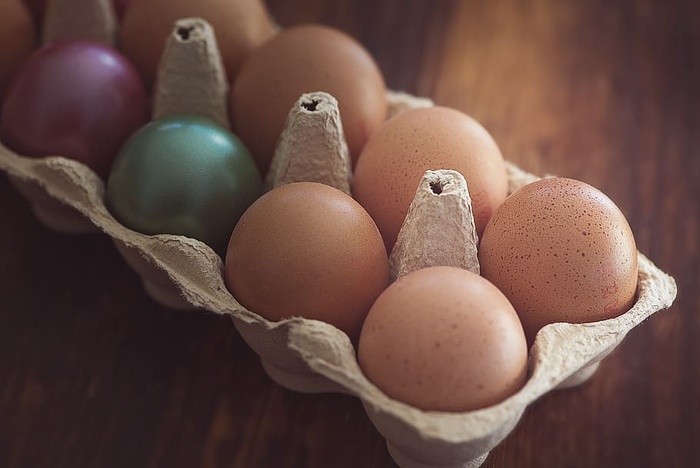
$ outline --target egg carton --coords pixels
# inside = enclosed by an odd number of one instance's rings
[[[614,319],[584,324],[558,323],[547,325],[538,334],[530,350],[528,380],[520,391],[494,406],[474,411],[452,413],[421,410],[388,397],[365,377],[356,358],[356,351],[347,335],[330,324],[296,317],[273,323],[240,305],[224,285],[222,259],[201,241],[175,235],[143,235],[120,224],[105,206],[105,183],[85,165],[62,157],[28,158],[17,154],[0,144],[0,167],[30,202],[37,218],[49,226],[64,232],[98,231],[108,235],[128,264],[139,274],[147,292],[159,302],[176,309],[196,309],[229,316],[241,336],[260,358],[262,366],[273,381],[299,392],[342,392],[360,398],[370,420],[385,439],[392,458],[403,468],[434,467],[480,467],[492,449],[504,439],[517,424],[528,405],[550,391],[582,383],[594,374],[601,360],[617,346],[631,329],[658,311],[670,306],[677,295],[675,281],[639,252],[639,276],[637,298],[632,308]],[[433,264],[452,264],[475,270],[478,266],[468,192],[464,179],[451,171],[438,171],[425,174],[391,259],[392,276]],[[350,163],[336,100],[323,92],[303,95],[291,110],[266,181],[267,188],[301,179],[326,183],[349,193]],[[227,88],[212,28],[201,19],[186,19],[176,23],[162,59],[154,115],[162,116],[188,112],[208,116],[227,126],[225,107]],[[445,212],[461,215],[463,220],[452,236],[454,249],[437,248],[443,238],[432,238],[422,227],[429,216],[438,218]],[[431,106],[431,100],[389,90],[387,97],[390,116],[412,108]],[[510,193],[539,178],[506,161]],[[307,155],[312,147],[312,157],[297,157],[301,149]],[[437,181],[442,190],[433,190]]]

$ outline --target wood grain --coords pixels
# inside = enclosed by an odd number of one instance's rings
[[[358,38],[376,57],[389,87],[431,97],[439,104],[455,107],[473,115],[491,131],[507,158],[534,174],[554,173],[587,181],[607,193],[628,217],[641,251],[678,280],[679,294],[675,304],[632,331],[618,349],[606,359],[594,379],[579,388],[549,394],[530,407],[513,433],[488,456],[487,467],[587,467],[594,466],[689,467],[700,463],[700,164],[700,12],[694,2],[510,0],[506,1],[268,1],[269,6],[282,26],[315,20],[343,29]],[[395,467],[357,399],[343,395],[306,395],[290,392],[270,382],[229,321],[209,313],[175,312],[156,305],[143,293],[137,276],[125,265],[107,238],[99,235],[68,236],[49,231],[36,222],[27,204],[4,177],[0,178],[0,424],[0,467]]]

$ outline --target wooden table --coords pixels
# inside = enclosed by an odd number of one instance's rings
[[[473,115],[491,131],[506,157],[528,171],[579,178],[605,191],[628,217],[640,250],[677,279],[680,293],[674,305],[633,330],[590,382],[579,388],[548,394],[530,407],[515,430],[488,458],[487,467],[688,467],[700,464],[700,207],[700,12],[693,1],[452,1],[275,1],[268,4],[282,26],[314,20],[341,28],[358,38],[376,56],[389,87],[425,96]],[[227,319],[204,313],[176,312],[160,307],[146,296],[137,277],[117,254],[108,238],[98,235],[67,236],[50,231],[36,222],[28,206],[3,176],[0,186],[0,467],[386,467],[395,466],[357,399],[342,395],[307,395],[290,392],[272,383]]]

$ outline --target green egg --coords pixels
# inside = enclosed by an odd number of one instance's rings
[[[195,238],[207,244],[219,253],[225,252],[228,241],[237,221],[250,204],[260,196],[262,189],[261,177],[251,156],[242,142],[233,134],[209,119],[193,116],[177,116],[152,121],[133,134],[118,153],[107,183],[107,205],[114,217],[126,227],[145,234],[175,234]]]

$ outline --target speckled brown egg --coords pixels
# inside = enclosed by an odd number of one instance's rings
[[[322,91],[330,94],[338,100],[342,125],[352,160],[355,161],[367,139],[385,121],[387,109],[384,79],[375,61],[366,49],[352,37],[337,29],[315,24],[306,24],[287,28],[251,54],[244,63],[231,89],[231,116],[233,129],[245,143],[258,163],[261,173],[266,174],[278,140],[292,106],[303,93]]]
[[[527,370],[527,347],[524,333],[516,312],[503,294],[494,286],[479,275],[454,267],[432,267],[415,271],[400,278],[380,296],[372,307],[363,326],[358,349],[358,360],[366,377],[390,397],[424,410],[447,411],[469,411],[493,405],[516,393],[525,382]]]
[[[351,339],[356,340],[364,319],[372,304],[389,283],[389,271],[387,254],[377,227],[363,208],[348,195],[332,187],[318,183],[299,182],[279,187],[265,194],[250,206],[240,219],[231,236],[225,262],[225,278],[227,287],[243,306],[272,321],[298,316],[327,322],[346,332]]]
[[[481,240],[479,255],[482,275],[503,291],[518,312],[530,342],[544,325],[555,322],[581,323],[599,321],[620,315],[631,307],[635,299],[638,272],[636,244],[627,220],[617,206],[602,192],[583,182],[565,178],[548,178],[526,185],[508,197],[491,219]]]
[[[480,236],[494,211],[507,196],[507,177],[502,155],[495,141],[481,124],[461,111],[445,107],[433,107],[408,111],[389,120],[371,137],[363,149],[355,169],[352,189],[353,195],[365,208],[375,220],[385,240],[388,251],[392,249],[425,170],[451,169],[460,172],[466,179],[472,203],[477,231]]]

